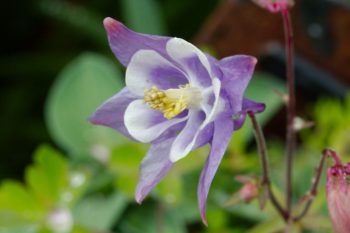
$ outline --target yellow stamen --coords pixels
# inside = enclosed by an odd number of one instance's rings
[[[188,107],[189,101],[187,93],[189,88],[189,84],[184,86],[180,86],[179,89],[174,89],[162,90],[155,86],[144,90],[144,99],[145,103],[149,104],[150,107],[156,110],[163,112],[165,118],[170,119],[176,116],[183,111]]]

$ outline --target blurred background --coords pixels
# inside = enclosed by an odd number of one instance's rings
[[[161,182],[142,206],[134,204],[133,193],[138,175],[138,167],[147,149],[146,145],[136,144],[114,131],[89,124],[86,119],[101,103],[124,86],[124,70],[109,49],[102,21],[107,16],[120,20],[130,28],[139,32],[180,37],[192,42],[205,51],[219,58],[235,54],[249,54],[258,57],[257,71],[246,93],[248,98],[267,103],[267,110],[259,116],[268,140],[273,179],[278,197],[283,201],[284,141],[285,110],[282,96],[285,92],[284,41],[281,15],[268,13],[247,0],[191,0],[107,0],[103,1],[61,0],[4,1],[1,14],[0,79],[1,128],[0,133],[0,233],[53,232],[113,232],[130,233],[241,232],[266,233],[281,232],[283,224],[269,204],[261,211],[256,199],[246,205],[237,194],[242,185],[233,178],[238,175],[260,176],[259,164],[250,124],[247,120],[243,129],[235,133],[224,160],[215,178],[208,200],[208,229],[201,223],[197,205],[196,192],[198,178],[208,152],[208,147],[200,148],[178,163],[165,180]],[[295,172],[295,204],[308,189],[322,149],[330,146],[349,161],[350,123],[350,100],[347,95],[350,78],[350,1],[346,0],[297,1],[292,11],[295,35],[296,59],[296,75],[298,115],[304,119],[316,123],[312,128],[302,130],[299,135]],[[308,216],[294,226],[293,232],[331,232],[322,185],[321,192]]]

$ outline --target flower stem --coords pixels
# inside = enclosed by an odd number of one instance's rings
[[[283,23],[284,25],[284,29],[286,48],[287,72],[288,97],[287,114],[287,134],[286,138],[287,142],[286,163],[286,210],[289,216],[291,216],[292,206],[292,197],[293,193],[292,180],[293,160],[293,156],[295,147],[296,135],[296,131],[294,130],[295,106],[295,92],[294,69],[294,52],[293,35],[292,24],[288,8],[285,8],[282,12]]]
[[[254,113],[250,111],[248,111],[248,116],[250,117],[255,134],[258,149],[260,157],[262,169],[262,179],[261,183],[262,187],[267,189],[269,198],[271,200],[272,204],[282,217],[285,221],[287,221],[289,216],[288,215],[277,200],[271,188],[268,161],[268,157],[265,139],[263,132],[256,118]]]
[[[323,165],[324,167],[325,158],[328,156],[333,156],[333,151],[329,149],[325,149],[322,153],[322,155],[319,166],[318,167],[315,172],[315,174],[312,180],[312,185],[309,191],[304,198],[307,200],[307,201],[302,212],[300,214],[293,218],[294,221],[298,221],[300,220],[306,215],[310,208],[314,199],[317,194],[317,190],[321,175],[322,175]]]

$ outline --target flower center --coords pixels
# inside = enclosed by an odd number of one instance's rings
[[[177,89],[172,89],[162,90],[155,86],[144,90],[144,101],[153,109],[163,112],[165,118],[170,119],[176,116],[187,108],[192,108],[197,107],[201,99],[201,94],[199,88],[192,88],[189,84],[185,84],[187,85],[181,86]]]

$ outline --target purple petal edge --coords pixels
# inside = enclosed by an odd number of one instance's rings
[[[171,145],[174,141],[174,137],[172,137],[156,143],[152,144],[148,152],[142,162],[140,168],[140,173],[138,183],[136,187],[135,194],[135,199],[137,203],[141,204],[144,199],[149,193],[161,180],[170,170],[174,164],[170,161],[169,156]]]
[[[136,96],[129,92],[127,88],[124,88],[102,104],[89,118],[90,123],[100,125],[106,126],[114,129],[120,132],[131,139],[135,140],[128,132],[125,126],[124,121],[124,114],[127,107],[130,103],[136,99]]]
[[[234,124],[231,118],[226,116],[227,117],[219,117],[215,120],[214,125],[214,132],[213,139],[211,145],[211,149],[204,167],[201,173],[198,189],[197,196],[198,194],[198,201],[200,212],[201,217],[204,224],[208,226],[206,215],[206,203],[211,183],[212,183],[213,179],[221,161],[226,150],[227,146],[230,141],[233,129],[234,129]]]
[[[109,17],[106,17],[103,22],[105,29],[107,32],[109,44],[114,54],[121,63],[126,67],[130,61],[131,57],[138,51],[142,49],[149,49],[154,50],[161,54],[161,55],[166,56],[165,48],[166,44],[170,37],[159,36],[137,33],[129,29],[124,25],[120,22]]]
[[[242,110],[239,114],[239,118],[235,120],[234,121],[235,130],[236,130],[240,129],[243,125],[246,118],[246,115],[248,111],[251,111],[255,113],[259,113],[264,111],[266,106],[264,105],[266,104],[262,103],[256,102],[246,98],[244,98],[242,106]]]

